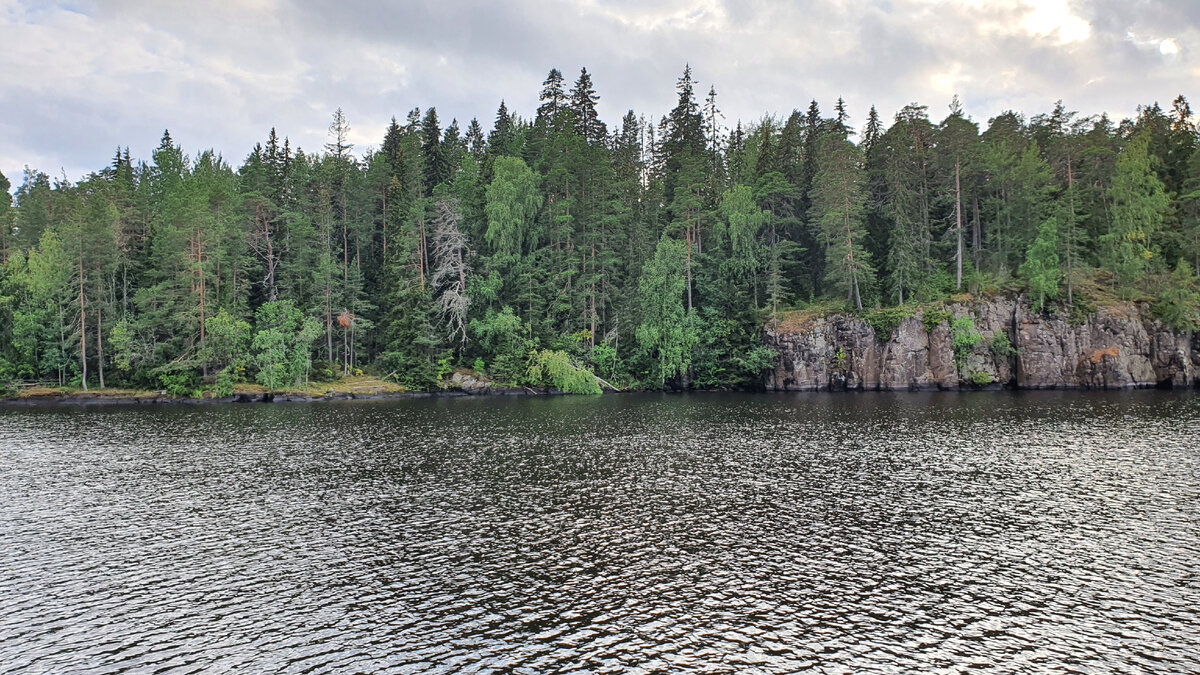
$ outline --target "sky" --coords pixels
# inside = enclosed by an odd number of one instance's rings
[[[147,160],[166,128],[189,155],[213,147],[236,167],[273,126],[295,146],[320,151],[334,109],[344,109],[358,153],[378,146],[389,118],[436,105],[442,123],[476,117],[490,130],[501,98],[518,115],[533,116],[541,83],[552,66],[560,69],[570,85],[584,66],[592,74],[601,116],[612,128],[629,109],[656,120],[675,104],[675,83],[688,63],[702,93],[714,86],[728,126],[806,108],[813,98],[829,113],[839,95],[846,100],[852,124],[863,122],[872,103],[886,120],[910,101],[929,106],[931,119],[941,120],[956,93],[969,116],[981,123],[1009,108],[1029,116],[1050,111],[1057,99],[1083,114],[1134,115],[1138,105],[1159,101],[1166,109],[1179,93],[1200,104],[1200,4],[1192,0],[503,0],[338,0],[191,0],[185,3],[148,0],[0,0],[0,169],[17,188],[25,165],[73,181],[108,164],[118,145]]]

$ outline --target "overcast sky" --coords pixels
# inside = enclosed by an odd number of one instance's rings
[[[1132,115],[1138,104],[1159,101],[1166,108],[1177,94],[1200,96],[1200,3],[1193,0],[756,0],[538,0],[470,1],[154,0],[0,0],[0,170],[16,185],[25,165],[74,180],[107,164],[117,146],[129,146],[135,158],[147,158],[166,127],[190,155],[212,146],[236,166],[273,125],[305,150],[321,149],[332,110],[343,107],[359,151],[378,145],[388,118],[435,104],[444,124],[477,116],[488,130],[502,97],[516,113],[531,117],[545,72],[557,66],[572,83],[583,65],[592,73],[602,116],[612,127],[629,108],[656,119],[674,105],[674,84],[688,61],[703,92],[714,85],[728,124],[803,108],[815,97],[828,113],[839,95],[846,99],[854,125],[874,103],[887,120],[908,101],[928,105],[935,121],[943,118],[954,93],[980,124],[1007,108],[1031,115],[1050,110],[1057,98],[1084,114]]]

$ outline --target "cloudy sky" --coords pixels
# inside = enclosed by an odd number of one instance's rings
[[[828,112],[839,94],[846,99],[853,121],[861,121],[872,103],[888,119],[908,101],[924,103],[939,120],[955,92],[980,123],[1006,108],[1030,114],[1048,111],[1059,98],[1075,111],[1130,116],[1138,104],[1159,101],[1166,107],[1179,92],[1200,101],[1200,2],[1181,0],[668,0],[408,0],[198,0],[170,2],[151,0],[0,0],[0,171],[18,184],[24,165],[75,179],[106,164],[117,146],[129,146],[135,157],[147,158],[166,127],[189,154],[213,146],[236,165],[273,125],[304,149],[320,148],[333,109],[343,107],[359,150],[378,144],[387,121],[414,107],[436,105],[443,123],[478,116],[487,130],[502,97],[518,113],[531,116],[545,72],[556,66],[573,82],[581,65],[588,67],[601,98],[600,113],[612,125],[629,108],[656,118],[673,106],[675,81],[688,61],[703,90],[714,84],[729,124],[771,113],[784,115],[816,98]]]

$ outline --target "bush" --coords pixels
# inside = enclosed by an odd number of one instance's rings
[[[872,327],[878,340],[882,342],[887,342],[893,338],[900,325],[904,320],[913,316],[913,308],[906,306],[896,306],[898,307],[880,308],[863,314],[862,318]]]
[[[966,358],[974,348],[982,342],[982,337],[970,316],[964,316],[953,321],[951,326],[952,346],[957,364],[961,367]]]
[[[1167,284],[1158,297],[1153,307],[1153,311],[1167,326],[1176,331],[1185,332],[1200,330],[1200,292],[1195,291],[1196,281],[1190,265],[1181,259],[1175,271],[1170,277]]]
[[[1008,335],[1005,331],[1001,330],[995,333],[992,338],[989,346],[994,358],[998,361],[1002,361],[1017,353],[1013,347]]]
[[[331,361],[325,360],[314,360],[312,364],[312,368],[310,376],[311,380],[317,382],[331,382],[338,379],[337,375],[341,370],[341,366]]]
[[[159,373],[158,378],[159,382],[163,389],[172,397],[186,397],[190,396],[198,389],[199,381],[197,374],[193,371],[178,371],[172,372]]]
[[[528,373],[529,379],[538,384],[549,385],[569,394],[587,394],[598,395],[602,393],[601,387],[592,372],[586,368],[572,363],[568,354],[560,350],[543,350],[531,353]]]
[[[229,368],[225,368],[218,373],[215,384],[215,393],[217,397],[223,398],[232,396],[234,392],[234,379]]]
[[[949,322],[953,316],[948,312],[943,310],[931,309],[927,309],[923,311],[922,321],[926,331],[931,332],[939,325],[943,322]]]
[[[974,387],[983,387],[989,385],[994,381],[992,375],[985,371],[981,371],[970,374],[968,380]]]
[[[847,359],[847,354],[843,348],[839,347],[837,351],[834,355],[833,362],[834,367],[839,371],[844,369]]]

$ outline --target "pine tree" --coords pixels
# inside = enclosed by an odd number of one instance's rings
[[[12,198],[10,192],[11,184],[1,171],[0,173],[0,268],[7,261],[11,241],[13,237],[13,226],[15,219],[12,207]]]
[[[1047,301],[1057,299],[1061,276],[1061,271],[1059,266],[1057,221],[1052,217],[1043,222],[1034,241],[1027,250],[1025,261],[1020,268],[1020,275],[1026,279],[1031,292],[1031,306],[1034,312],[1041,312]]]
[[[325,144],[325,149],[339,160],[347,159],[354,146],[349,141],[349,133],[351,128],[340,106],[335,111],[327,133],[333,139]]]
[[[1169,206],[1169,200],[1162,184],[1151,169],[1147,138],[1139,135],[1133,138],[1118,158],[1112,185],[1107,192],[1111,203],[1111,223],[1108,233],[1099,238],[1104,249],[1104,260],[1107,268],[1114,273],[1114,282],[1127,294],[1137,287],[1145,275],[1148,265],[1155,257],[1155,241]]]
[[[545,129],[552,129],[557,122],[560,115],[566,108],[567,99],[563,87],[563,76],[557,68],[552,68],[549,72],[546,79],[542,85],[542,89],[539,99],[540,103],[534,125]]]
[[[593,87],[591,77],[586,68],[582,68],[579,77],[575,83],[570,95],[570,109],[573,115],[575,133],[593,145],[603,144],[607,137],[607,127],[599,118],[596,108],[599,98]]]
[[[865,248],[865,205],[866,195],[861,151],[840,134],[829,134],[821,141],[815,158],[817,169],[810,195],[810,219],[819,229],[826,256],[825,281],[851,301],[860,312],[863,308],[862,294],[874,285],[875,274],[869,253]]]

